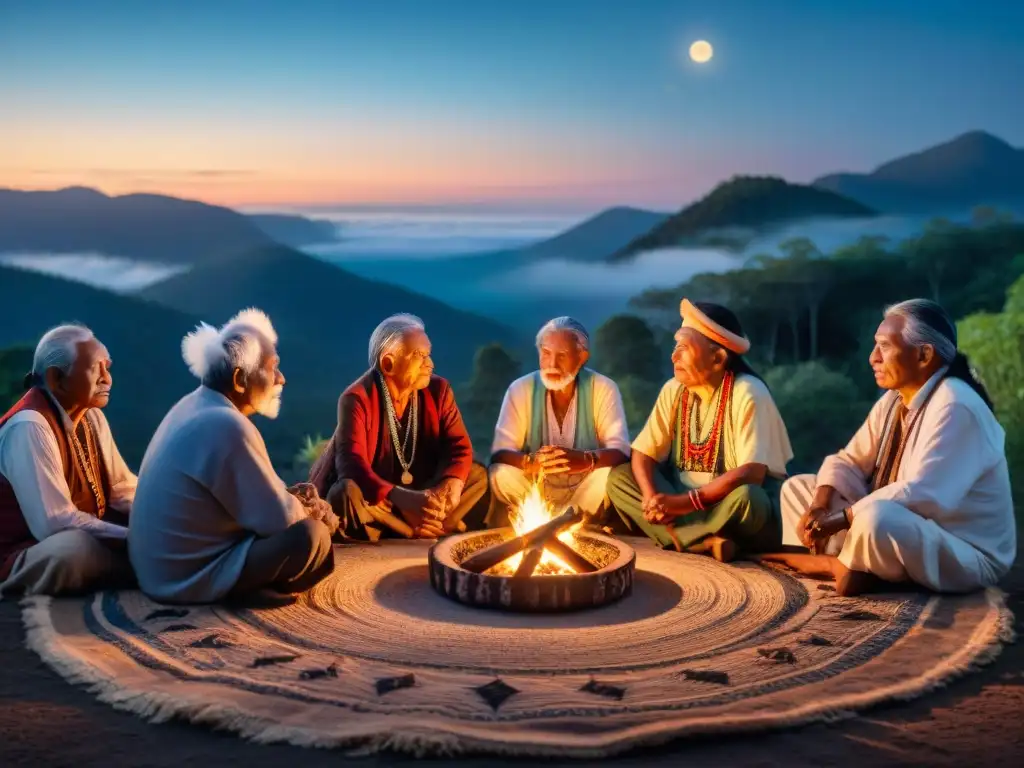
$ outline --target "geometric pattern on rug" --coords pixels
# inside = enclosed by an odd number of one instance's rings
[[[998,589],[965,596],[937,596],[916,592],[856,598],[839,598],[830,585],[750,563],[720,564],[710,558],[659,550],[644,540],[629,540],[638,550],[633,592],[623,600],[601,608],[558,615],[505,613],[462,605],[436,594],[429,585],[426,560],[429,542],[411,541],[335,548],[335,574],[290,605],[259,610],[208,606],[165,606],[134,591],[106,592],[84,598],[27,598],[23,603],[29,646],[71,682],[86,684],[101,700],[158,722],[173,717],[232,731],[256,741],[343,748],[360,754],[392,749],[424,756],[475,753],[594,758],[697,734],[757,731],[843,717],[880,702],[916,697],[993,658],[1011,635],[1012,618]]]

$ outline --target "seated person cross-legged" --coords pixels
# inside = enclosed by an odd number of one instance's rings
[[[776,550],[780,536],[777,495],[787,463],[792,456],[788,433],[767,387],[741,356],[750,348],[736,317],[723,306],[703,303],[692,304],[684,298],[681,309],[683,321],[672,358],[676,377],[665,385],[643,430],[633,442],[631,461],[611,471],[607,495],[625,523],[634,526],[664,547],[711,555],[722,561],[730,561],[739,551],[759,552]]]
[[[341,393],[336,430],[310,472],[309,479],[322,497],[328,500],[341,521],[340,534],[348,539],[376,541],[383,537],[434,538],[469,527],[481,528],[486,510],[487,470],[474,462],[471,442],[448,381],[434,374],[430,340],[420,319],[405,313],[388,317],[374,330],[369,343],[369,370]]]
[[[304,592],[328,576],[334,567],[331,537],[338,524],[328,505],[306,484],[288,489],[273,469],[263,438],[251,419],[254,414],[277,418],[284,382],[276,349],[277,337],[267,316],[253,309],[242,311],[219,331],[204,324],[182,341],[183,358],[202,384],[171,408],[154,434],[142,462],[129,537],[129,553],[142,590],[153,599],[169,603],[208,603],[228,599],[260,599]]]

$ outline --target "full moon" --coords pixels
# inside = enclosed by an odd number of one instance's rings
[[[709,42],[702,40],[698,40],[691,44],[689,51],[689,55],[692,60],[697,63],[706,63],[713,57],[713,48]]]

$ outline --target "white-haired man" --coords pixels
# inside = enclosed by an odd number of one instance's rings
[[[535,482],[542,482],[545,499],[557,506],[573,505],[590,520],[599,521],[606,508],[606,485],[611,468],[629,461],[629,436],[620,392],[614,381],[585,367],[589,357],[589,335],[581,323],[566,315],[549,320],[535,336],[540,369],[515,380],[505,393],[494,435],[489,475],[493,499],[487,522],[491,528],[509,525],[509,510],[517,505]]]
[[[131,582],[131,570],[125,550],[126,525],[136,488],[136,479],[120,455],[102,410],[109,401],[112,383],[110,354],[87,327],[65,324],[46,332],[36,347],[31,373],[26,378],[27,393],[0,419],[0,592],[60,595]]]
[[[339,399],[337,426],[322,455],[310,470],[310,481],[331,503],[348,537],[374,541],[384,536],[435,538],[468,525],[475,528],[482,523],[483,498],[487,489],[486,470],[473,462],[472,445],[448,381],[434,374],[430,340],[419,317],[399,313],[383,320],[371,335],[368,352],[369,370],[344,391]]]
[[[275,419],[280,408],[284,380],[276,350],[277,337],[268,317],[252,308],[238,314],[219,330],[203,324],[182,340],[183,358],[202,384],[172,407],[154,434],[141,465],[128,548],[142,590],[153,599],[171,603],[210,603],[226,598],[243,598],[257,592],[292,594],[309,589],[333,571],[331,535],[338,521],[309,486],[288,489],[274,471],[260,432],[249,418],[256,413]]]
[[[767,556],[813,576],[834,577],[839,595],[857,595],[885,583],[912,582],[936,591],[963,592],[993,585],[1010,569],[1016,555],[1016,528],[1003,432],[993,413],[992,404],[982,384],[973,375],[965,356],[957,350],[957,329],[948,314],[932,300],[912,299],[888,308],[876,332],[870,362],[878,387],[889,391],[880,398],[846,448],[826,458],[818,474],[794,476],[782,488],[783,544],[813,548],[816,554],[787,554]]]

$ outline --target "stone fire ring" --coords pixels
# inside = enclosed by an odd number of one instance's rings
[[[479,607],[521,612],[562,612],[596,607],[612,603],[629,594],[632,589],[636,558],[634,549],[622,541],[598,533],[582,531],[576,533],[575,548],[599,567],[596,572],[559,575],[537,575],[518,579],[511,576],[478,574],[462,569],[459,564],[480,549],[516,536],[512,527],[453,535],[441,540],[431,547],[428,554],[430,584],[438,593],[463,604]]]

